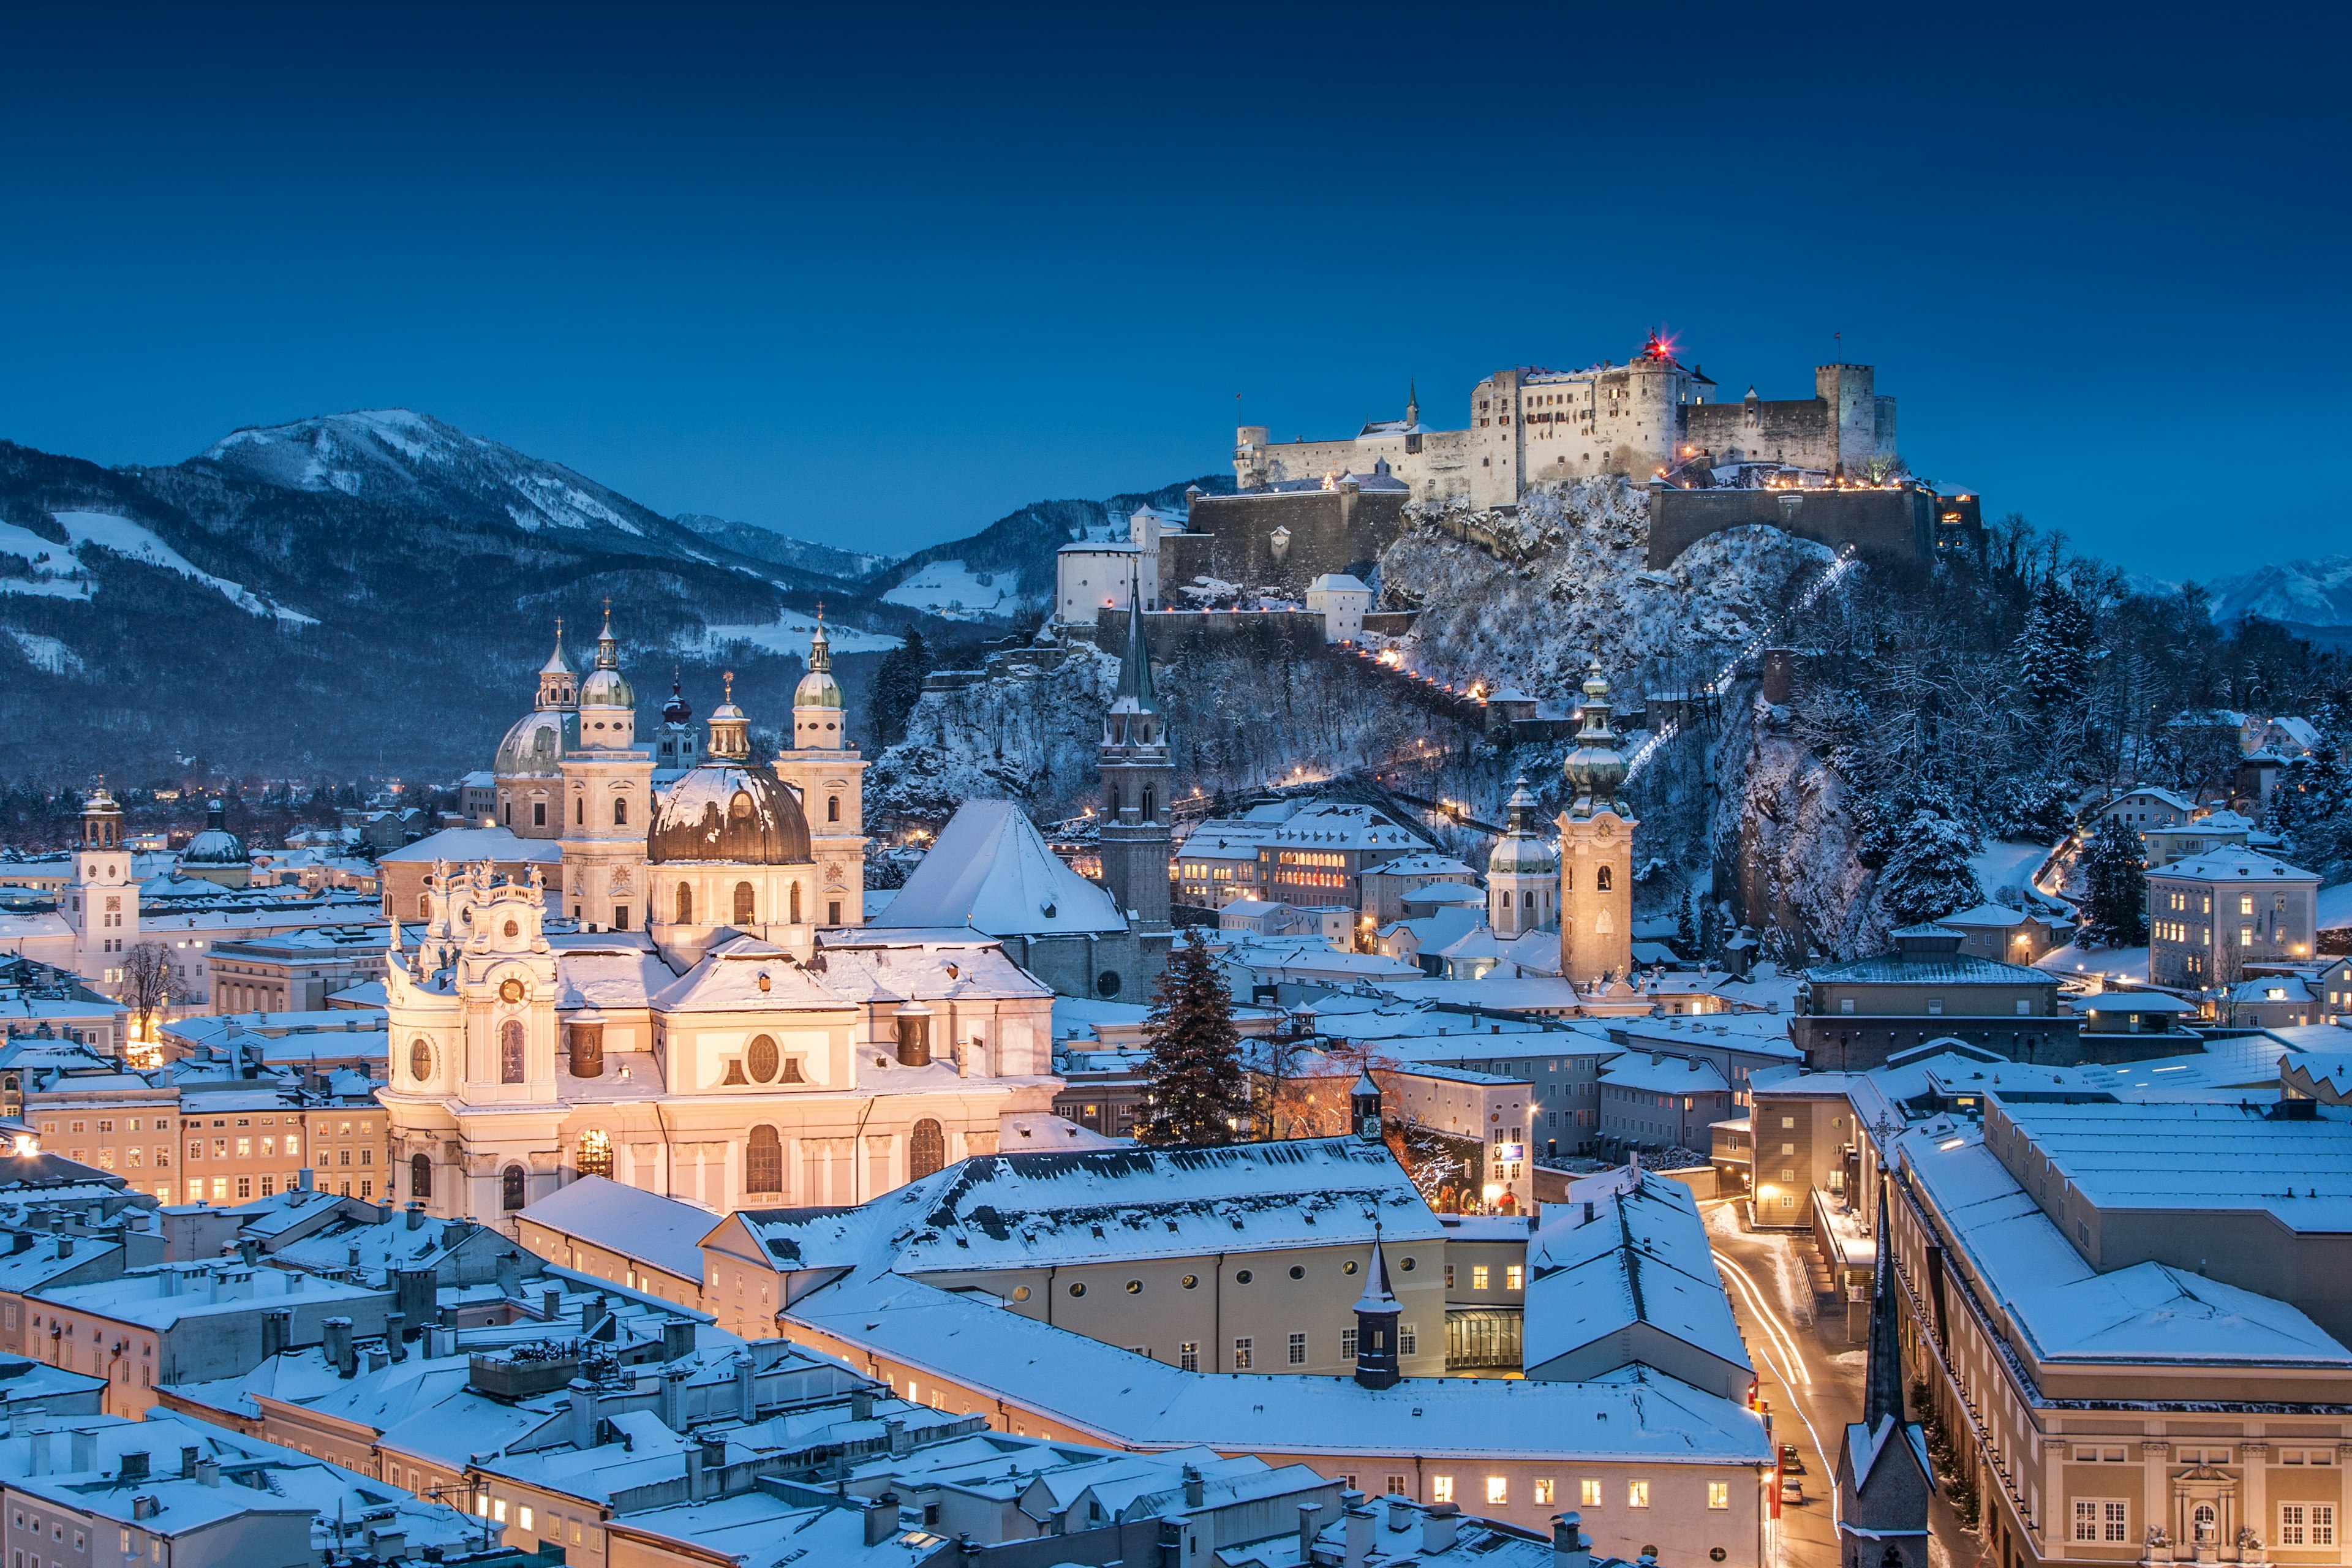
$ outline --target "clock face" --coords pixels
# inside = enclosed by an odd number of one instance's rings
[[[524,994],[524,986],[520,979],[510,977],[499,984],[499,994],[501,1000],[509,1004],[516,1004],[522,1000]]]

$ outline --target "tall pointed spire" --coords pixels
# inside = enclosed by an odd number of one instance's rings
[[[1143,600],[1139,591],[1139,569],[1131,571],[1131,588],[1128,636],[1118,697],[1134,699],[1134,712],[1158,712],[1143,627]]]
[[[1866,1430],[1876,1432],[1882,1416],[1891,1417],[1898,1426],[1905,1420],[1901,1360],[1895,1331],[1895,1303],[1891,1288],[1891,1248],[1887,1233],[1888,1179],[1883,1165],[1879,1172],[1877,1242],[1871,1310],[1871,1329],[1867,1348],[1863,1425]]]
[[[1393,1386],[1401,1378],[1398,1323],[1402,1308],[1392,1290],[1377,1225],[1367,1284],[1352,1309],[1357,1323],[1357,1357],[1354,1378],[1362,1386],[1378,1390]]]
[[[1417,384],[1409,378],[1409,391],[1406,410],[1406,423],[1409,428],[1419,425],[1419,409],[1417,398]]]

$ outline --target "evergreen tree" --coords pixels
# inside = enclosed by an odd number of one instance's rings
[[[1699,933],[1694,915],[1693,900],[1689,890],[1682,889],[1677,900],[1676,916],[1676,946],[1685,958],[1695,956],[1699,951]]]
[[[2084,934],[2094,941],[2118,947],[2135,947],[2147,941],[2147,883],[2138,836],[2118,818],[2111,816],[2099,826],[2084,855],[2084,867],[2088,893]]]
[[[885,656],[876,676],[870,700],[874,734],[878,749],[895,744],[904,738],[908,718],[920,696],[924,679],[932,669],[930,651],[919,630],[909,628],[901,646]]]
[[[2090,671],[2089,651],[2094,631],[2091,615],[2079,597],[2053,579],[2045,582],[2036,595],[2018,646],[2021,678],[2038,706],[2048,708],[2079,700],[2086,691]]]
[[[1923,807],[1913,812],[1894,835],[1891,849],[1879,879],[1879,897],[1891,921],[1898,927],[1933,921],[1983,901],[1984,893],[1969,860],[1976,847],[1963,824]]]
[[[1146,1027],[1150,1047],[1149,1121],[1139,1130],[1140,1141],[1154,1144],[1225,1144],[1236,1141],[1236,1129],[1247,1113],[1230,993],[1197,929],[1177,943],[1157,984]]]

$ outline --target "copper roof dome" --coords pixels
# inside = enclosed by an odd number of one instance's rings
[[[712,862],[754,865],[809,864],[813,859],[805,818],[795,795],[772,774],[734,759],[707,761],[681,775],[662,796],[647,833],[647,858],[653,863]]]

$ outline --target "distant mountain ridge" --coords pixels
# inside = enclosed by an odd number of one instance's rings
[[[2209,586],[2215,620],[2228,624],[2253,615],[2263,619],[2315,627],[2352,627],[2352,555],[2338,554],[2260,566],[2247,572],[2216,579]]]
[[[763,730],[785,723],[801,633],[816,601],[873,647],[914,626],[952,639],[956,627],[887,595],[901,563],[712,518],[671,519],[573,470],[407,409],[370,409],[239,430],[180,465],[114,468],[0,440],[0,776],[66,784],[103,770],[121,779],[179,778],[194,764],[271,777],[363,774],[446,779],[484,763],[506,727],[527,707],[560,615],[576,661],[585,662],[606,597],[642,713],[657,710],[674,668],[698,712],[714,703],[719,666],[737,669],[736,697]],[[989,541],[1035,510],[1125,514],[1112,502],[1044,502],[971,536]],[[1025,568],[1051,583],[1052,546]]]

